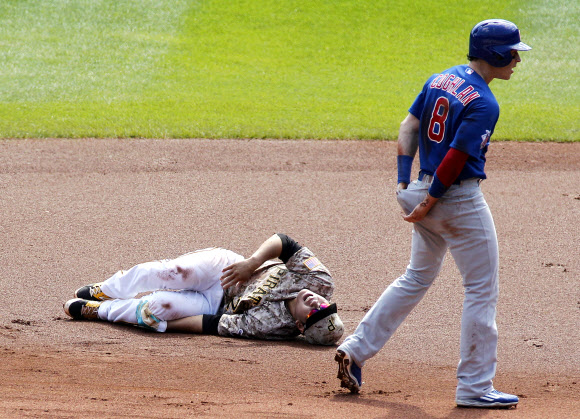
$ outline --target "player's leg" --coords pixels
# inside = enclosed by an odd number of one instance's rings
[[[111,298],[121,299],[132,298],[142,292],[167,289],[186,289],[198,291],[205,291],[216,284],[221,276],[223,268],[237,261],[242,260],[242,256],[228,250],[219,248],[213,248],[193,252],[173,259],[149,262],[139,264],[126,271],[119,271],[100,285],[102,292]]]
[[[98,311],[98,318],[111,322],[120,322],[138,325],[152,328],[151,319],[155,321],[155,330],[162,332],[166,330],[166,321],[202,314],[214,314],[218,311],[223,294],[223,291],[219,283],[213,287],[203,292],[189,290],[175,291],[158,291],[139,299],[124,299],[108,300],[101,302]]]
[[[435,224],[428,218],[423,222],[414,224],[412,239],[411,259],[405,273],[389,286],[369,311],[365,315],[353,334],[345,339],[338,349],[347,352],[359,366],[378,352],[408,315],[423,297],[439,273],[444,259],[447,247],[445,241],[434,229]],[[411,184],[409,189],[399,194],[399,202],[405,211],[409,212],[425,197],[426,187],[420,184]]]
[[[496,232],[491,212],[479,188],[475,186],[471,188],[462,187],[460,192],[469,195],[449,204],[461,211],[461,215],[449,220],[447,237],[451,253],[463,278],[465,292],[461,326],[460,360],[457,372],[458,382],[456,395],[457,399],[479,397],[488,393],[493,389],[492,379],[495,375],[497,362],[497,346],[498,336],[495,319],[499,288],[499,256]]]
[[[148,306],[151,313],[156,317],[165,321],[203,314],[216,314],[220,308],[224,292],[219,282],[209,288],[203,291],[182,290],[177,292],[165,291],[158,291],[152,294],[148,301]]]
[[[408,315],[424,296],[441,269],[446,250],[446,245],[443,239],[436,234],[423,228],[416,224],[413,232],[411,260],[404,274],[389,285],[372,307],[365,315],[353,334],[347,337],[337,350],[346,351],[361,368],[365,362],[380,350]]]

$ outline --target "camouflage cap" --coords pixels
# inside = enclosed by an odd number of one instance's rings
[[[337,307],[335,302],[329,306],[323,309],[319,310],[308,318],[305,325],[304,332],[305,339],[311,344],[326,345],[333,345],[340,339],[344,331],[343,323],[337,313]]]

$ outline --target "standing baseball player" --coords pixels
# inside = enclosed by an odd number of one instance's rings
[[[391,284],[365,316],[353,334],[339,346],[335,359],[339,365],[338,376],[342,385],[357,394],[362,384],[361,366],[379,351],[425,294],[440,271],[448,248],[463,278],[464,298],[461,327],[460,360],[457,371],[456,405],[468,407],[507,407],[517,405],[519,397],[494,390],[492,380],[496,374],[497,352],[496,304],[498,297],[498,243],[492,215],[480,189],[480,182],[487,177],[484,170],[485,157],[499,114],[499,106],[488,85],[494,79],[509,80],[520,58],[518,51],[531,50],[529,46],[520,41],[520,33],[516,25],[506,20],[493,19],[480,22],[471,30],[468,56],[469,64],[453,67],[429,78],[401,124],[398,140],[398,174],[397,199],[405,213],[404,220],[414,224],[410,262],[405,273]],[[418,147],[420,158],[419,180],[410,183],[411,167]]]
[[[308,248],[302,246],[285,234],[274,234],[248,259],[229,250],[218,248],[205,249],[183,255],[175,259],[143,263],[135,266],[127,271],[119,271],[104,282],[85,286],[75,292],[75,298],[63,304],[65,312],[74,319],[95,319],[133,324],[160,332],[175,331],[265,339],[291,339],[302,333],[308,343],[330,345],[339,340],[343,332],[343,325],[337,313],[336,305],[329,302],[335,286],[328,270]]]

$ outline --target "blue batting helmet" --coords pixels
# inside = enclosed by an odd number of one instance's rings
[[[508,65],[513,58],[511,54],[511,50],[526,51],[531,49],[531,47],[520,41],[520,32],[516,25],[509,21],[501,19],[489,19],[476,24],[471,31],[470,35],[469,52],[469,56],[479,58],[484,60],[494,67],[503,67]]]

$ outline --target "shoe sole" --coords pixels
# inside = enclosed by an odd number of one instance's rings
[[[348,371],[349,359],[346,359],[346,354],[342,353],[337,353],[335,356],[335,361],[339,364],[339,368],[337,378],[341,380],[341,387],[349,389],[352,394],[358,394],[360,390],[360,386],[356,382],[350,375]]]
[[[461,402],[456,402],[458,407],[467,408],[495,408],[499,409],[504,408],[517,407],[518,402],[503,403],[499,402],[484,403],[475,401],[463,401]]]

